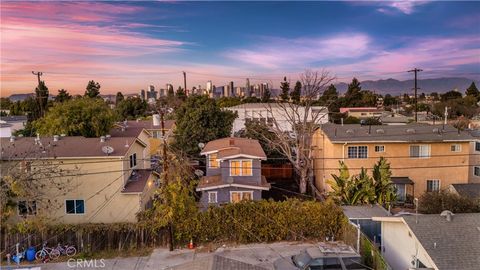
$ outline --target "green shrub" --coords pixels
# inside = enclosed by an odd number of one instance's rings
[[[479,201],[472,200],[447,191],[442,191],[438,192],[427,192],[422,195],[419,200],[419,204],[418,208],[419,212],[426,214],[440,214],[444,210],[449,210],[455,213],[465,213],[480,212],[480,205]]]

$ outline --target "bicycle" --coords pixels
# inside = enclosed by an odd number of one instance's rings
[[[57,247],[53,249],[57,249],[55,250],[59,251],[60,255],[68,255],[66,256],[71,257],[75,255],[76,255],[77,251],[75,247],[76,246],[70,245],[72,246],[68,245],[69,244],[62,246],[59,242],[57,246]]]
[[[47,247],[47,243],[45,241],[42,246],[42,249],[36,252],[35,257],[36,260],[40,260],[45,261],[49,259],[55,260],[56,259],[60,256],[60,251],[54,248],[51,248]]]

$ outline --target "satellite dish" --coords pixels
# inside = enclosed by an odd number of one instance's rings
[[[102,152],[103,152],[108,155],[114,152],[114,148],[110,146],[103,146],[102,148]]]
[[[232,184],[234,181],[233,177],[231,176],[230,176],[226,179],[227,183]]]
[[[202,149],[205,147],[205,144],[201,142],[199,144],[198,142],[198,146],[201,150]]]

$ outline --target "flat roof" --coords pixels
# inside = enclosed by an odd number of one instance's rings
[[[382,207],[378,205],[361,205],[357,206],[342,206],[345,215],[350,219],[372,219],[372,217],[383,217],[390,216],[390,215],[387,210]]]

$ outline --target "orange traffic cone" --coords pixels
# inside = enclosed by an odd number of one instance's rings
[[[193,240],[191,239],[188,245],[189,250],[190,249],[194,249],[194,247]]]

